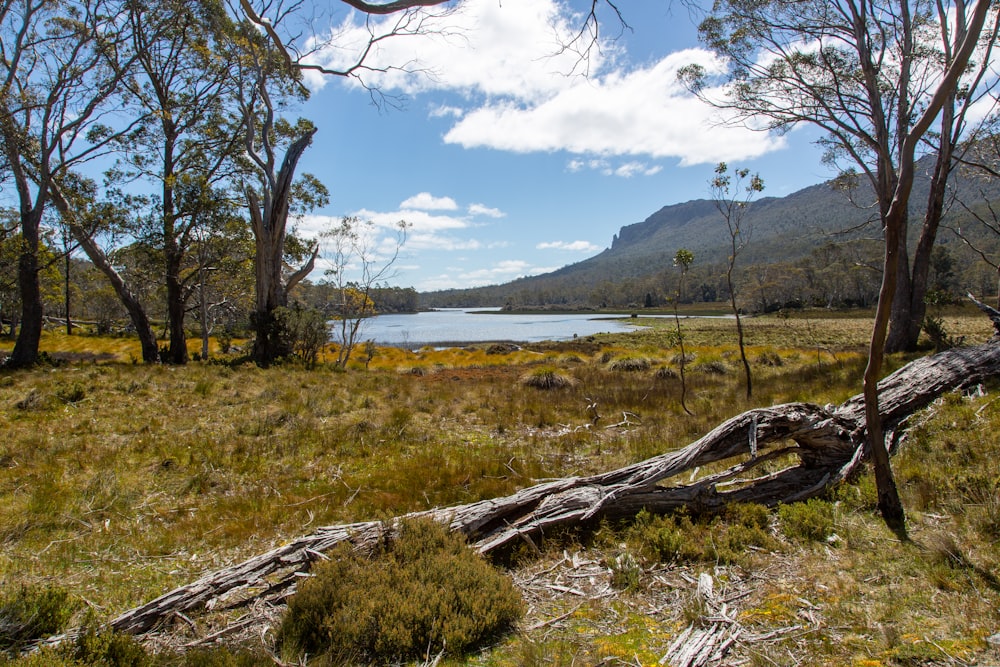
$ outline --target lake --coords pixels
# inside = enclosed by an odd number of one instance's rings
[[[370,318],[363,323],[359,340],[373,339],[377,344],[410,348],[428,346],[444,347],[466,343],[499,341],[532,342],[551,340],[566,340],[598,333],[617,333],[633,331],[637,328],[620,320],[604,319],[595,314],[491,314],[488,309],[447,309],[409,314],[386,314]]]

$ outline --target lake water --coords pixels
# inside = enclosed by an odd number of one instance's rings
[[[377,344],[413,348],[429,345],[441,347],[465,343],[498,341],[531,342],[572,339],[576,335],[581,337],[597,333],[616,333],[632,331],[637,328],[620,320],[602,319],[598,315],[578,314],[493,314],[480,309],[447,309],[409,314],[395,314],[379,315],[364,322],[359,340],[373,339]]]

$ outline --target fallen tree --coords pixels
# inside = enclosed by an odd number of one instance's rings
[[[660,513],[685,506],[694,512],[715,511],[732,502],[756,502],[772,506],[816,496],[856,473],[867,457],[864,400],[860,394],[837,406],[793,403],[751,410],[728,420],[686,447],[599,475],[559,479],[528,487],[510,496],[415,513],[406,517],[431,517],[466,535],[472,547],[485,555],[523,541],[531,545],[549,529],[582,525],[597,519],[630,517],[643,509]],[[201,608],[216,609],[234,607],[261,600],[278,601],[293,593],[296,582],[324,552],[347,540],[358,548],[370,548],[384,537],[392,522],[371,521],[325,527],[236,565],[215,571],[118,616],[108,624],[114,630],[143,635],[162,621]],[[1000,312],[976,302],[992,318],[997,334],[985,345],[952,349],[913,361],[879,382],[880,410],[893,450],[898,445],[908,418],[946,392],[976,384],[1000,373]],[[682,473],[728,460],[731,466],[686,484],[670,483]],[[752,476],[752,469],[772,460],[785,465],[779,471]]]

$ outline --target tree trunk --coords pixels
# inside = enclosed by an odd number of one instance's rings
[[[287,305],[287,290],[282,276],[284,245],[292,184],[297,163],[317,130],[312,129],[289,146],[275,180],[274,190],[262,199],[252,190],[246,191],[255,241],[256,310],[253,316],[253,325],[256,333],[253,352],[255,362],[262,367],[267,367],[279,358],[290,353],[281,336],[281,327],[274,314],[275,309]]]
[[[12,353],[6,364],[10,368],[23,368],[32,366],[38,362],[40,340],[43,326],[43,308],[39,278],[39,265],[38,260],[41,208],[37,206],[27,211],[21,211],[21,250],[18,263],[18,281],[21,304],[21,324]]]
[[[85,253],[98,269],[106,276],[119,299],[125,308],[135,329],[141,345],[143,363],[153,364],[158,363],[160,359],[155,333],[143,306],[121,276],[115,269],[104,252],[83,229],[73,225],[71,231]]]
[[[536,539],[550,529],[584,525],[605,518],[626,518],[642,510],[664,512],[684,507],[696,512],[715,512],[734,502],[755,502],[773,506],[817,496],[857,472],[871,452],[866,432],[866,398],[858,394],[837,407],[798,403],[751,410],[726,421],[691,445],[609,472],[588,477],[573,477],[537,484],[505,497],[410,514],[406,517],[431,517],[466,535],[475,549],[484,554]],[[215,571],[119,616],[109,623],[113,629],[141,635],[174,614],[184,614],[207,605],[235,608],[259,599],[280,602],[294,591],[295,583],[325,551],[346,540],[361,548],[372,548],[396,522],[368,521],[322,528],[234,566]],[[989,343],[971,348],[957,348],[913,361],[878,383],[880,421],[898,443],[898,430],[907,417],[948,391],[1000,375],[1000,334]],[[662,480],[687,478],[691,470],[727,459],[734,460],[730,468],[685,484],[658,485]],[[800,461],[776,472],[765,472],[750,480],[749,470],[788,454],[796,454]],[[995,327],[1000,331],[1000,312],[979,305],[990,312]]]
[[[171,364],[185,365],[189,358],[187,347],[187,339],[184,324],[186,308],[185,292],[180,280],[180,272],[181,254],[174,238],[166,239],[164,250],[166,270],[167,308],[169,331],[169,344],[168,359]]]
[[[159,353],[155,335],[147,315],[142,305],[121,276],[114,268],[107,256],[90,235],[78,223],[74,212],[57,183],[51,183],[50,190],[52,200],[73,237],[79,244],[93,264],[107,277],[116,294],[128,313],[140,341],[143,361],[147,363],[159,363]]]
[[[906,228],[905,224],[899,232],[897,247],[895,251],[896,259],[896,266],[892,301],[888,324],[888,330],[885,338],[884,351],[891,354],[904,351],[909,349],[909,337],[910,327],[913,317],[912,305],[913,289],[913,282],[910,272]]]
[[[916,350],[926,313],[926,296],[931,256],[944,212],[948,181],[953,168],[953,160],[956,141],[955,130],[955,96],[953,92],[942,106],[940,144],[933,172],[923,222],[912,262],[912,270],[908,265],[901,268],[899,275],[901,279],[905,278],[905,283],[898,283],[885,351],[891,353]],[[905,237],[902,241],[905,252]]]

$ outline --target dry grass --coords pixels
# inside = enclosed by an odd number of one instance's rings
[[[293,366],[269,370],[195,363],[183,368],[132,366],[125,340],[45,335],[44,350],[94,353],[87,362],[0,375],[0,574],[4,586],[58,584],[104,619],[164,591],[320,525],[388,516],[510,493],[538,479],[603,471],[684,445],[725,419],[751,407],[800,400],[834,404],[859,391],[867,320],[752,318],[747,323],[756,392],[752,404],[743,398],[734,337],[725,320],[685,321],[686,348],[696,360],[731,368],[725,375],[689,372],[688,405],[697,416],[685,416],[679,405],[680,380],[657,369],[677,367],[665,324],[630,336],[606,336],[491,355],[479,348],[412,352],[380,348],[367,373],[354,366],[344,374],[323,366],[312,372]],[[473,661],[488,665],[655,663],[686,621],[698,617],[688,578],[709,571],[729,593],[747,593],[729,608],[753,634],[800,624],[800,632],[738,647],[745,664],[991,664],[985,637],[1000,630],[1000,549],[1000,481],[994,463],[1000,455],[1000,409],[990,396],[972,401],[955,396],[945,400],[914,431],[895,464],[911,520],[912,544],[898,544],[872,514],[870,479],[845,488],[835,504],[834,542],[806,543],[787,539],[775,522],[773,551],[748,550],[735,564],[653,562],[627,527],[605,527],[596,535],[551,536],[545,558],[526,560],[518,578],[551,568],[563,588],[605,591],[596,601],[548,587],[519,634]],[[539,391],[518,381],[524,376],[549,370],[573,380],[559,391]],[[648,371],[616,373],[601,361],[604,355],[650,359]],[[971,318],[957,318],[954,332],[989,330]]]

